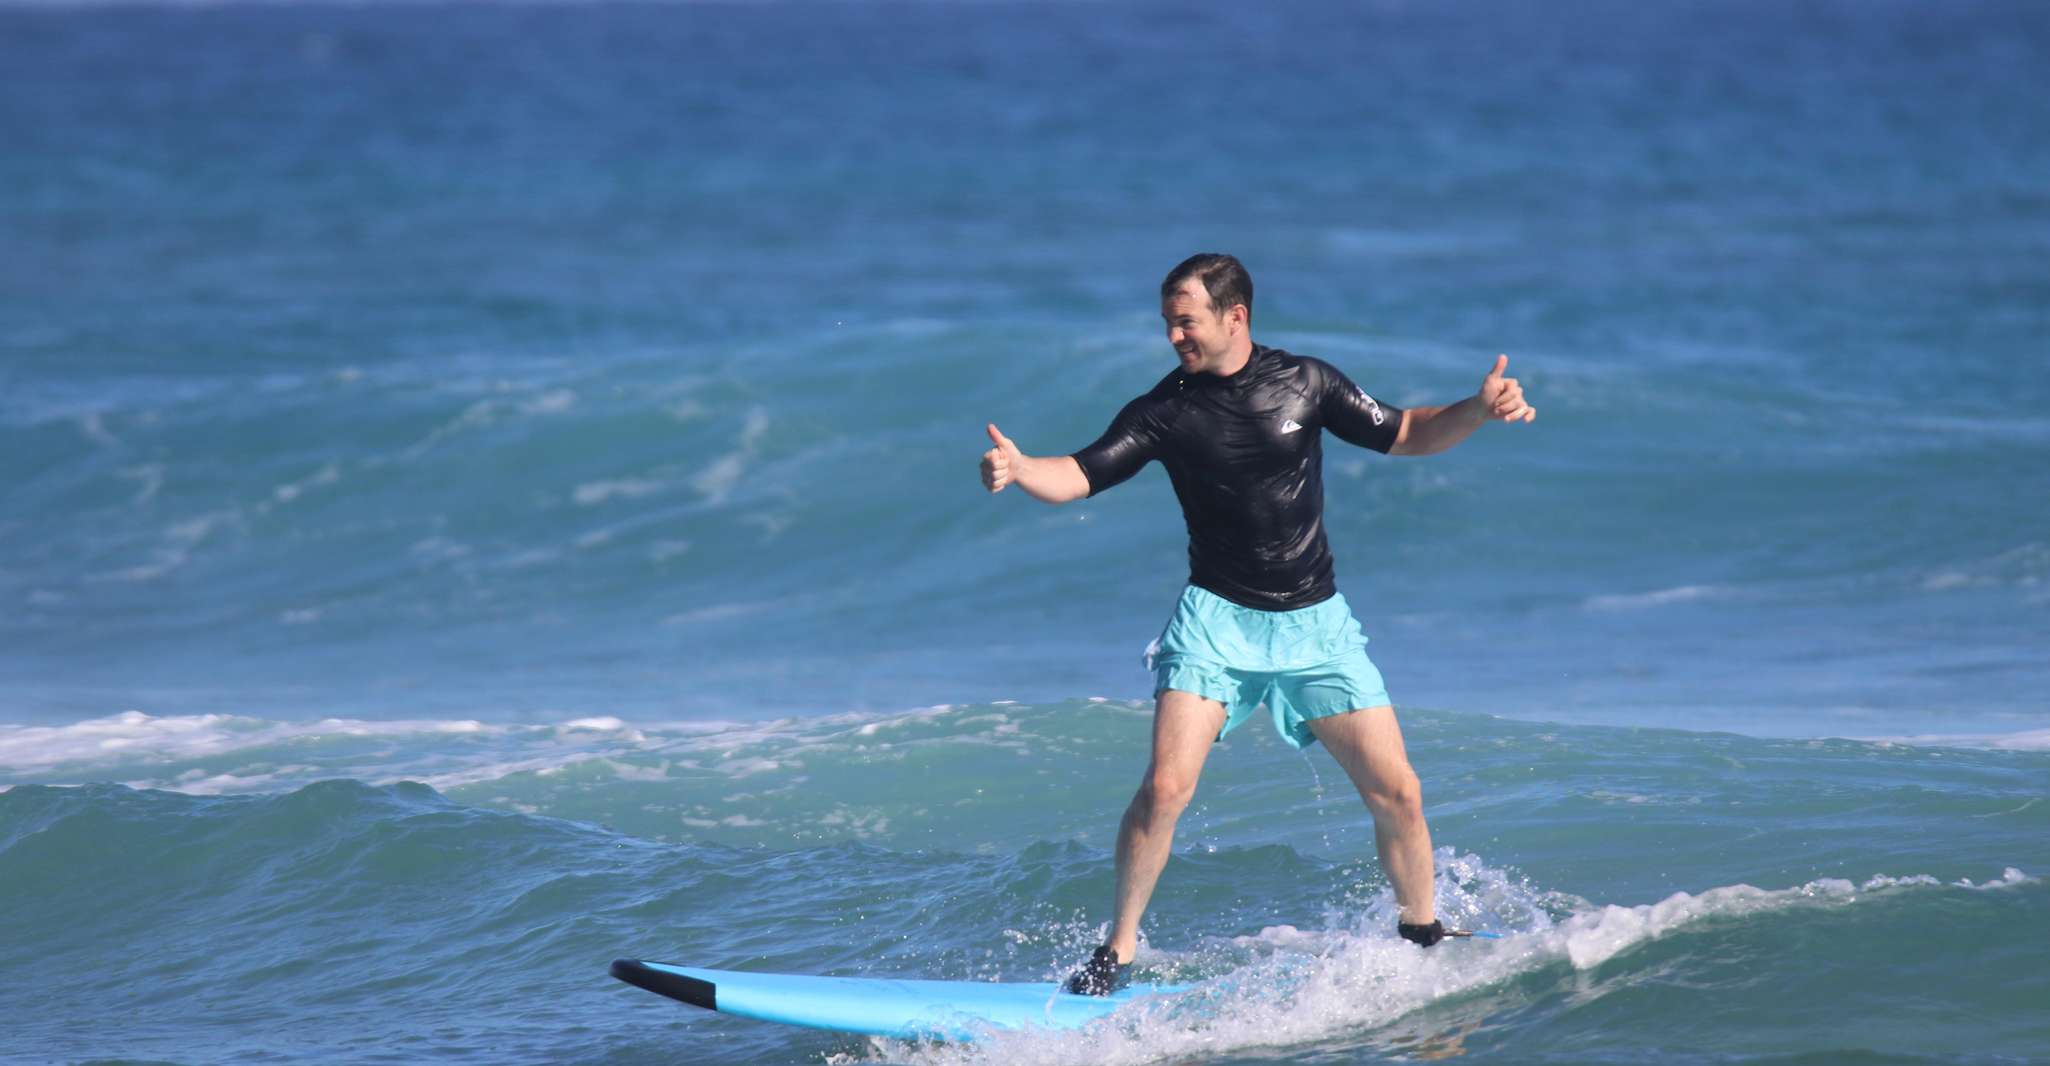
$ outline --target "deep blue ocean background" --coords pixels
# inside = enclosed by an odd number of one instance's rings
[[[973,1062],[2033,1062],[2050,1058],[2050,83],[2050,8],[2039,2],[1267,3],[15,3],[0,4],[0,1060],[28,1062]],[[1161,472],[1063,509],[981,492],[974,469],[991,420],[1033,454],[1072,451],[1173,365],[1156,316],[1159,277],[1200,250],[1235,252],[1256,278],[1255,338],[1334,362],[1376,396],[1404,407],[1468,395],[1501,351],[1541,414],[1428,459],[1389,459],[1327,441],[1327,511],[1339,572],[1402,714],[1441,854],[1441,908],[1508,938],[1423,954],[1397,942],[1365,815],[1331,762],[1248,729],[1214,756],[1148,923],[1147,974],[1272,988],[1197,1022],[1134,1017],[1086,1035],[916,1046],[778,1028],[699,1012],[607,979],[616,955],[739,969],[1040,980],[1097,942],[1117,815],[1145,763],[1149,679],[1137,662],[1186,577],[1183,526]]]

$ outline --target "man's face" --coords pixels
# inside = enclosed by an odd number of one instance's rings
[[[1167,338],[1177,353],[1183,370],[1188,373],[1213,373],[1226,363],[1235,340],[1244,327],[1242,312],[1236,307],[1220,311],[1212,308],[1210,298],[1200,279],[1191,278],[1162,302],[1162,316],[1166,325]]]

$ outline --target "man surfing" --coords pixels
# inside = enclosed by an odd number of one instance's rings
[[[1111,937],[1065,984],[1070,992],[1103,996],[1124,984],[1138,944],[1139,922],[1170,852],[1173,828],[1193,795],[1209,747],[1264,705],[1284,740],[1296,749],[1321,741],[1346,772],[1373,818],[1378,858],[1396,893],[1399,935],[1428,948],[1447,934],[1434,914],[1432,850],[1419,787],[1380,673],[1365,652],[1366,638],[1337,586],[1322,518],[1321,439],[1326,429],[1342,441],[1389,455],[1432,455],[1456,445],[1487,421],[1531,422],[1536,415],[1501,355],[1475,395],[1448,406],[1399,409],[1377,402],[1328,363],[1255,344],[1248,332],[1254,288],[1246,269],[1231,255],[1204,253],[1175,266],[1161,286],[1162,317],[1180,366],[1121,410],[1101,438],[1073,455],[1028,457],[992,423],[981,478],[991,494],[1015,484],[1035,498],[1054,505],[1092,496],[1127,480],[1150,460],[1166,467],[1189,531],[1190,578],[1170,619],[1148,654],[1156,700],[1150,765],[1119,826]]]

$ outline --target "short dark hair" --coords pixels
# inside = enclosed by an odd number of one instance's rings
[[[1253,283],[1243,264],[1232,255],[1220,253],[1197,253],[1173,268],[1162,283],[1161,294],[1164,300],[1179,291],[1188,279],[1195,277],[1201,280],[1210,300],[1213,312],[1221,315],[1234,305],[1244,304],[1250,318],[1253,302]]]

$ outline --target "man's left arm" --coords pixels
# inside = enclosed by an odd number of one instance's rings
[[[1487,421],[1498,420],[1508,423],[1532,422],[1537,410],[1526,402],[1519,381],[1504,375],[1509,357],[1501,355],[1476,394],[1457,403],[1445,406],[1408,408],[1403,412],[1390,455],[1422,456],[1442,452],[1458,444]]]

